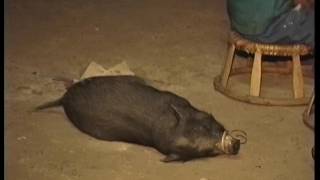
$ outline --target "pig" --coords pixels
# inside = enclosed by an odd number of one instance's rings
[[[169,162],[178,161],[183,162],[199,158],[212,157],[222,154],[229,154],[233,155],[237,154],[240,148],[240,140],[229,135],[227,130],[210,114],[193,107],[189,101],[171,92],[157,89],[146,83],[142,78],[135,76],[101,76],[88,78],[75,83],[68,88],[66,92],[60,99],[38,106],[35,110],[37,111],[48,108],[62,106],[68,119],[81,131],[97,139],[109,141],[119,141],[152,147],[164,155],[163,162]]]

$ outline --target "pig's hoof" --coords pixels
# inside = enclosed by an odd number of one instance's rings
[[[164,159],[160,160],[163,162],[168,162],[177,161],[181,159],[179,155],[175,154],[171,154],[167,155]]]

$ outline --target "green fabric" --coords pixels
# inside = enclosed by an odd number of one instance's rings
[[[250,35],[254,35],[262,33],[272,21],[280,15],[288,11],[294,7],[293,0],[227,0],[228,13],[230,18],[231,28],[239,32],[240,33]]]

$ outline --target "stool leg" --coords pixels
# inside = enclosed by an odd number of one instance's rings
[[[261,77],[261,58],[262,56],[261,52],[257,51],[255,54],[252,70],[251,76],[250,93],[251,96],[258,96],[260,95]]]
[[[300,56],[298,55],[294,55],[293,58],[293,88],[294,98],[302,98],[304,96],[304,92],[303,85],[304,85],[303,78],[302,70],[300,60]]]
[[[234,44],[230,44],[230,46],[228,50],[228,53],[227,58],[225,63],[224,68],[222,72],[222,76],[221,81],[223,87],[226,88],[227,86],[228,81],[232,67],[234,56],[235,50],[235,46]]]
[[[306,112],[308,115],[310,114],[312,107],[314,103],[314,98],[315,96],[313,91],[311,99],[308,105]]]

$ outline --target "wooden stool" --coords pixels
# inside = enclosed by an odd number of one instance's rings
[[[314,131],[315,116],[314,101],[315,96],[314,91],[312,95],[312,96],[309,102],[307,107],[303,113],[303,121],[306,126]],[[311,150],[311,153],[314,160],[314,152],[315,154],[314,145]]]
[[[215,78],[214,83],[215,89],[224,94],[228,96],[237,100],[243,101],[255,104],[270,105],[304,105],[308,103],[309,98],[304,96],[304,86],[302,68],[300,61],[300,57],[305,55],[312,54],[313,49],[307,46],[298,44],[294,45],[280,45],[266,44],[256,43],[243,38],[236,32],[231,32],[229,40],[229,48],[227,58],[225,63],[224,68],[221,74]],[[284,69],[278,68],[262,68],[262,55],[275,56],[284,56],[292,58],[292,63],[290,69],[292,69],[292,73],[293,91],[294,97],[286,99],[272,99],[260,96],[261,82],[261,78],[262,72],[271,73],[278,73],[283,74],[288,73],[288,68]],[[229,77],[233,75],[244,73],[250,73],[251,71],[251,75],[250,90],[249,95],[243,95],[245,96],[238,95],[232,92],[227,88]],[[248,67],[235,69],[232,68],[236,50],[243,51],[249,54],[254,54],[254,58],[252,68]]]
[[[307,107],[303,113],[303,121],[305,125],[311,129],[315,130],[314,129],[314,122],[311,122],[315,120],[314,115],[314,100],[315,96],[313,91],[312,97],[310,99]]]

